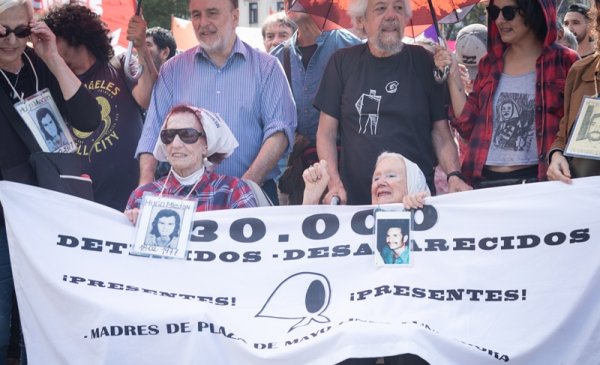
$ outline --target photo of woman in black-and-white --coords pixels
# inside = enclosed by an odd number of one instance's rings
[[[63,131],[57,121],[53,113],[47,108],[41,108],[36,111],[36,119],[39,125],[40,130],[50,152],[52,152],[69,143]]]
[[[144,244],[148,246],[155,246],[167,249],[177,249],[181,227],[181,218],[179,213],[171,209],[161,209],[156,214],[152,222],[150,230],[146,237]]]

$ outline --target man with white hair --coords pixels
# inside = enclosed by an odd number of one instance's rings
[[[297,25],[292,20],[288,18],[284,11],[271,14],[265,20],[262,26],[261,31],[265,50],[268,54],[275,47],[291,38],[294,33],[297,29]]]
[[[438,161],[448,176],[449,192],[471,189],[461,178],[457,149],[448,125],[443,87],[433,79],[434,65],[432,55],[422,47],[403,43],[404,29],[411,16],[410,2],[403,0],[354,0],[349,3],[349,12],[359,30],[363,30],[367,37],[367,43],[337,51],[330,60],[315,100],[315,107],[321,111],[317,135],[317,148],[319,157],[327,161],[330,178],[329,191],[324,200],[327,204],[336,194],[344,204],[367,204],[371,203],[370,190],[372,169],[379,154],[384,151],[400,153],[417,164],[424,173],[431,191],[436,192],[433,182],[434,168]],[[341,154],[338,167],[338,155],[335,143],[339,132],[341,142]]]

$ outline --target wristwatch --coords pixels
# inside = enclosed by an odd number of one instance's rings
[[[451,177],[454,176],[455,176],[461,179],[462,180],[464,180],[462,175],[461,171],[455,170],[456,171],[449,172],[447,175],[447,183]]]

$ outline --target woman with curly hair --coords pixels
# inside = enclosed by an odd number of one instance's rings
[[[596,53],[577,62],[573,65],[568,74],[565,87],[564,115],[560,122],[556,138],[548,154],[549,166],[547,175],[550,180],[559,180],[570,184],[572,177],[600,176],[600,161],[582,158],[573,158],[569,160],[562,154],[571,135],[572,128],[584,98],[591,95],[597,98],[599,94],[600,52],[600,39],[598,35],[600,31],[600,15],[598,11],[600,0],[596,0],[592,7],[590,16],[594,21],[593,27],[597,40]],[[600,145],[600,139],[590,142]]]
[[[68,4],[52,9],[43,20],[56,35],[59,48],[63,48],[66,46],[76,48],[85,47],[93,56],[98,61],[106,63],[114,56],[114,52],[110,42],[109,35],[110,31],[100,18],[100,16],[87,7],[82,5],[74,4]],[[87,70],[74,69],[68,57],[66,57],[67,62],[74,72],[78,75]],[[79,65],[75,64],[76,67],[82,67]]]
[[[74,137],[79,153],[87,157],[94,190],[95,202],[120,210],[124,208],[130,192],[138,185],[139,177],[138,163],[134,156],[137,143],[141,134],[143,119],[140,110],[148,107],[153,85],[158,75],[150,52],[146,44],[146,24],[141,17],[135,16],[130,20],[127,38],[134,42],[139,58],[139,63],[144,70],[140,79],[136,81],[128,78],[124,72],[124,57],[115,57],[110,43],[109,30],[97,14],[87,7],[79,4],[67,4],[51,10],[44,19],[57,38],[58,50],[68,65],[95,97],[102,110],[102,128],[91,134],[73,130]],[[136,69],[135,63],[131,68]]]

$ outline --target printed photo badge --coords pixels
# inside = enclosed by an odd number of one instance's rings
[[[43,152],[66,153],[70,153],[76,151],[76,145],[48,89],[44,89],[22,100],[13,105],[32,133]]]
[[[192,228],[193,222],[193,217],[198,201],[194,199],[184,199],[173,197],[163,197],[146,192],[143,196],[138,217],[134,244],[130,251],[131,255],[143,256],[157,258],[172,258],[185,259],[187,246]]]
[[[572,129],[564,154],[569,156],[600,160],[600,99],[592,97],[586,97],[583,101]]]
[[[406,267],[410,266],[412,262],[411,253],[412,249],[411,244],[411,230],[412,224],[410,211],[390,210],[375,209],[375,229],[374,240],[376,244],[375,263],[378,266],[395,267]]]

